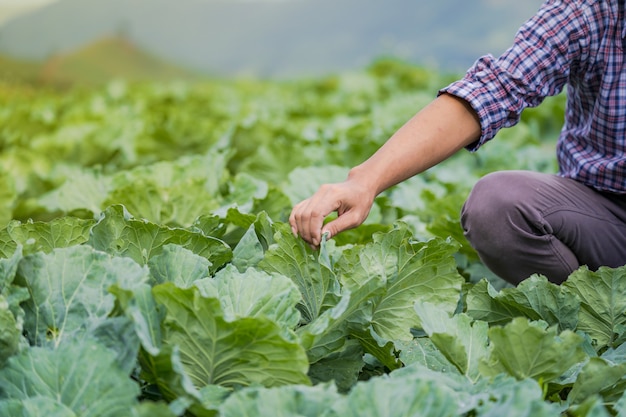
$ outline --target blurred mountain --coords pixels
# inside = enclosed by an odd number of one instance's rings
[[[151,54],[185,67],[216,75],[246,75],[285,77],[314,75],[362,67],[383,56],[391,56],[421,65],[453,72],[465,70],[477,57],[486,53],[499,54],[509,45],[518,27],[535,12],[543,0],[438,0],[285,0],[281,1],[191,0],[61,0],[0,25],[0,53],[31,60],[43,60],[78,48],[103,37],[116,36],[126,38]]]
[[[16,82],[24,82],[30,84],[54,86],[59,87],[81,85],[95,85],[105,83],[113,79],[122,79],[133,81],[196,80],[202,78],[201,74],[176,66],[140,49],[130,41],[122,36],[109,36],[94,41],[75,50],[52,56],[41,62],[13,58],[8,56],[0,55],[0,79]]]
[[[69,53],[61,54],[51,57],[44,62],[39,71],[39,79],[42,83],[58,85],[83,84],[91,85],[101,83],[114,78],[123,78],[130,81],[145,80],[158,81],[176,79],[187,79],[198,78],[198,75],[171,64],[159,58],[140,49],[130,41],[122,36],[103,37],[97,40]]]
[[[7,56],[0,55],[0,79],[12,81],[20,81],[30,83],[37,83],[39,79],[39,75],[41,68],[41,63],[22,59],[18,59]]]

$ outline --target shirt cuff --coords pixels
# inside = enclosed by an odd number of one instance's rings
[[[503,87],[499,77],[504,79],[492,56],[488,55],[479,59],[468,71],[463,78],[438,91],[438,95],[447,93],[464,100],[471,106],[478,116],[481,128],[481,135],[478,140],[466,147],[470,151],[475,151],[495,136],[501,128],[512,126],[518,122],[521,111],[519,103],[513,100]]]

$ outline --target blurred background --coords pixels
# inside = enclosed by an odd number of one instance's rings
[[[482,54],[499,55],[510,45],[518,28],[537,11],[542,0],[13,0],[0,0],[0,228],[0,256],[12,254],[18,244],[31,245],[24,251],[35,251],[50,238],[33,239],[29,227],[49,229],[48,222],[75,222],[67,217],[93,221],[114,205],[123,205],[134,217],[170,227],[204,227],[234,248],[255,218],[264,211],[272,221],[286,222],[292,207],[326,183],[344,180],[350,168],[368,158],[416,111],[431,102],[439,89],[456,79]],[[389,230],[397,220],[406,223],[420,240],[437,236],[465,242],[458,216],[469,190],[480,177],[491,171],[513,168],[555,173],[554,147],[564,119],[564,95],[546,101],[537,109],[528,109],[515,129],[505,129],[478,153],[460,152],[449,160],[401,184],[378,197],[365,224],[333,238],[337,245],[367,243],[375,233]],[[474,281],[488,274],[467,242],[456,257],[459,269]]]
[[[516,29],[540,7],[540,0],[172,0],[0,0],[0,75],[17,80],[43,84],[97,83],[112,78],[161,80],[174,78],[193,79],[200,77],[250,77],[278,79],[312,77],[362,68],[381,57],[393,57],[434,70],[450,73],[462,73],[478,56],[488,53],[498,55],[511,43]]]

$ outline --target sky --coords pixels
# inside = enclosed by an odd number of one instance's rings
[[[50,3],[57,0],[0,0],[0,6],[11,6],[30,5],[28,6]]]
[[[5,22],[24,13],[28,12],[51,3],[58,0],[0,0],[0,25]]]
[[[143,51],[187,68],[229,74],[237,73],[287,77],[292,75],[325,73],[346,68],[361,68],[381,56],[394,56],[430,67],[443,68],[456,72],[464,71],[481,55],[488,53],[498,54],[507,47],[519,25],[534,12],[542,0],[373,0],[73,0],[0,0],[0,54],[30,60],[45,60],[54,55],[76,51],[106,37],[123,35]],[[292,3],[292,7],[278,7],[256,4],[252,6],[232,5],[241,2],[260,3]],[[359,19],[353,19],[356,7],[359,13]],[[388,7],[394,2],[402,8]],[[78,21],[67,16],[82,16]],[[488,13],[493,6],[493,16]]]
[[[12,19],[20,15],[31,11],[57,1],[59,0],[0,0],[0,25],[11,19]],[[284,1],[282,0],[263,0],[266,1]],[[245,0],[248,1],[260,1],[258,0]]]

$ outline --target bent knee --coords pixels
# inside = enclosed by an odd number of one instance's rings
[[[520,206],[522,196],[526,193],[522,190],[526,183],[519,171],[501,171],[487,174],[477,182],[471,191],[462,209],[461,216],[461,222],[463,229],[467,232],[475,226],[486,227],[491,230],[494,226],[498,224],[499,219],[510,216],[508,213],[511,209],[515,209]]]

